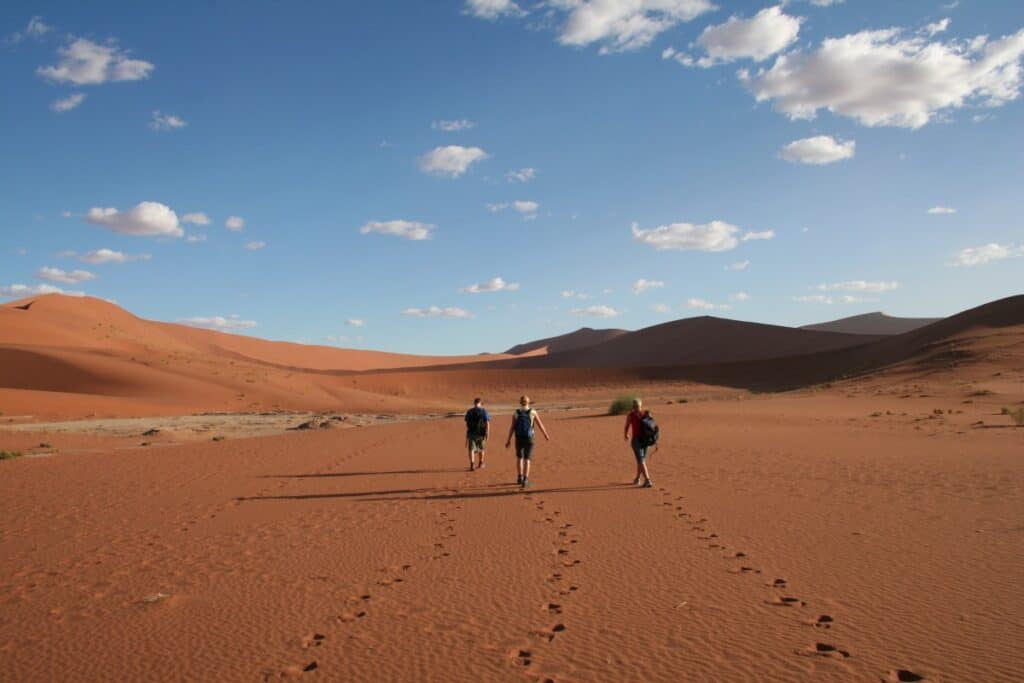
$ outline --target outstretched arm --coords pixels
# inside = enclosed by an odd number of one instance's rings
[[[624,440],[629,440],[629,432],[631,424],[631,417],[628,413],[625,420],[624,433]]]
[[[535,422],[543,434],[546,440],[550,441],[549,435],[543,423],[538,415],[535,419]]]
[[[515,416],[513,416],[510,426],[505,446],[507,448],[510,446],[514,432],[515,424]]]

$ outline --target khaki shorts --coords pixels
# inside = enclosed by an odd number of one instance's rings
[[[474,436],[467,436],[467,448],[472,452],[485,452],[487,437],[483,436],[478,437]]]

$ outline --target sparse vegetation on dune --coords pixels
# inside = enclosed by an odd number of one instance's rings
[[[1001,413],[1011,418],[1017,426],[1024,426],[1024,407],[1019,407],[1015,409],[1012,409],[1008,407],[1003,407]]]
[[[0,460],[14,459],[19,457],[23,454],[19,451],[0,450]]]
[[[637,397],[634,395],[623,395],[616,398],[610,405],[608,415],[618,415],[627,413],[631,410],[633,401]]]

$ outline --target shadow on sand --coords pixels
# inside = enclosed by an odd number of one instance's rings
[[[467,468],[443,468],[441,469],[415,469],[405,470],[371,471],[344,472],[332,473],[264,475],[260,475],[256,478],[284,479],[325,478],[335,478],[369,476],[426,474],[456,473],[465,472]]]
[[[630,483],[611,483],[602,485],[522,489],[514,484],[493,484],[488,486],[465,490],[456,490],[439,487],[339,493],[281,495],[238,497],[237,501],[249,501],[347,499],[353,498],[360,502],[426,501],[445,500],[465,500],[539,494],[591,493],[595,492],[632,490],[638,488]]]

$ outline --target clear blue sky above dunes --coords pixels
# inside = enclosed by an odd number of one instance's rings
[[[271,338],[418,353],[473,353],[588,326],[637,328],[673,318],[707,314],[778,324],[803,324],[876,310],[907,316],[941,316],[1021,291],[1024,256],[1024,82],[1024,4],[976,1],[794,0],[786,4],[693,0],[654,3],[481,0],[422,2],[182,3],[164,7],[135,3],[13,2],[0,7],[0,78],[4,85],[0,179],[0,295],[9,298],[58,289],[109,298],[139,315]]]

